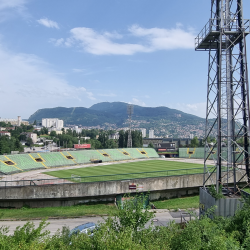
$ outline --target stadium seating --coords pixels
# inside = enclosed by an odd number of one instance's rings
[[[100,158],[103,162],[107,162],[114,161],[113,156],[112,158],[113,154],[112,156],[112,151],[109,151],[109,154],[106,149],[104,150],[103,150],[100,149],[96,151],[101,155],[99,156]]]
[[[155,149],[151,148],[143,148],[145,152],[146,150],[148,157],[153,158],[159,158],[159,156],[157,152],[156,153]]]
[[[179,158],[189,158],[200,159],[204,159],[204,148],[179,148]],[[216,154],[217,152],[217,148],[215,148],[209,158],[211,161],[214,157],[216,160],[217,156]],[[241,153],[237,150],[235,151],[238,152],[240,153],[237,153],[236,152],[237,162],[241,162],[243,158],[242,154],[241,157],[240,154]],[[227,154],[226,152],[222,152],[222,158],[227,159]]]
[[[16,172],[20,172],[21,170],[15,167],[15,165],[8,165],[3,162],[9,161],[9,159],[2,155],[1,157],[0,155],[0,172],[4,173],[5,174]]]
[[[111,156],[114,161],[129,160],[133,159],[125,149],[106,149],[105,151]]]
[[[86,163],[90,163],[90,158],[94,158],[92,157],[88,157],[90,156],[85,153],[82,152],[84,151],[73,151],[69,153],[74,157],[74,158],[77,163],[82,164]],[[90,150],[85,150],[88,151]]]
[[[126,148],[126,150],[131,156],[132,157],[135,159],[146,158],[148,158],[147,154],[144,150],[135,148]],[[140,152],[145,152],[145,154],[144,154]]]
[[[51,153],[40,153],[40,156],[45,160],[44,164],[48,167],[65,166],[77,164],[73,161],[68,159],[60,152],[53,152]]]
[[[35,169],[44,168],[45,168],[41,163],[34,161],[30,155],[28,154],[17,154],[15,155],[8,155],[8,158],[11,160],[16,163],[16,168],[17,166],[20,170],[24,170],[26,171]]]
[[[204,159],[204,148],[179,148],[179,158],[189,158],[200,159]],[[215,157],[217,150],[218,149],[214,149],[213,152],[213,153],[209,158],[209,159],[213,159],[213,154]]]
[[[77,155],[76,154],[77,152],[78,157],[82,159],[84,161],[78,161],[76,157],[76,160],[79,163],[89,163],[93,160],[102,160],[101,156],[102,158],[103,156],[99,153],[96,151],[98,150],[82,150],[80,151],[71,152],[72,155]],[[87,161],[84,160],[86,159]],[[74,154],[72,153],[74,152]]]
[[[73,161],[76,165],[77,163],[74,158],[74,156],[72,156],[71,152],[65,151],[60,153],[65,157],[66,157],[67,160],[70,160]]]
[[[121,149],[108,149],[90,150],[86,150],[63,152],[40,153],[20,154],[14,155],[0,156],[0,172],[4,174],[8,174],[12,173],[17,172],[27,171],[35,169],[55,167],[60,166],[66,166],[78,164],[90,163],[95,161],[99,161],[106,162],[128,160],[135,159],[148,158],[152,158],[159,157],[154,149],[134,148],[127,148]],[[13,161],[13,165],[8,165],[4,162],[9,161]]]

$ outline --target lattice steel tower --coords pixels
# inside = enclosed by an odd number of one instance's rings
[[[230,192],[237,192],[237,182],[245,180],[249,184],[249,97],[246,46],[246,37],[249,33],[249,20],[243,19],[243,0],[211,0],[211,16],[208,22],[197,37],[195,46],[197,51],[209,51],[207,98],[205,141],[204,180],[204,187],[210,181],[216,185],[217,193],[221,184]],[[228,188],[228,184],[229,180],[233,180],[234,185],[233,189]],[[212,158],[214,161],[214,166],[210,167],[207,160]],[[208,141],[212,137],[216,137],[216,143],[213,144]],[[240,178],[236,178],[238,170],[241,173]]]
[[[133,106],[132,104],[128,104],[127,108],[127,112],[129,121],[129,126],[128,137],[127,144],[127,148],[132,148],[132,137],[131,132],[132,122]]]

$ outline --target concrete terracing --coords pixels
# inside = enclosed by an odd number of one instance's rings
[[[69,206],[88,202],[109,201],[114,201],[117,195],[129,193],[133,193],[137,191],[142,192],[146,192],[150,191],[150,200],[156,200],[162,198],[168,198],[177,197],[199,193],[199,187],[203,185],[203,174],[185,175],[163,177],[110,181],[106,181],[83,183],[75,183],[69,180],[65,181],[47,175],[43,172],[54,171],[55,167],[51,169],[38,170],[6,176],[2,177],[2,181],[8,181],[7,184],[1,183],[0,190],[0,207],[21,207],[24,205],[28,205],[32,207],[59,206]],[[203,164],[203,160],[185,159],[178,159],[161,159],[164,160],[173,160],[182,162],[197,163]],[[101,164],[87,164],[89,165],[84,165],[64,167],[57,168],[57,170],[96,166]],[[242,176],[238,171],[237,180],[239,180]],[[137,189],[130,189],[132,185],[136,185]],[[46,179],[42,182],[39,182],[38,179]],[[231,178],[228,182],[234,182]],[[102,163],[102,165],[109,164],[111,163]],[[211,160],[211,165],[213,164]]]
[[[28,186],[0,188],[0,207],[21,207],[24,205],[28,205],[32,207],[57,206],[66,206],[84,203],[91,201],[114,201],[117,194],[133,193],[137,190],[130,189],[131,185],[136,185],[139,192],[145,192],[150,191],[150,199],[155,200],[161,198],[168,198],[196,193],[198,193],[198,189],[203,183],[203,174],[196,174],[194,175],[188,175],[152,178],[137,179],[122,181],[113,181],[84,183],[64,183],[66,184]],[[237,177],[238,181],[242,176],[238,173]],[[228,182],[233,182],[232,177]]]

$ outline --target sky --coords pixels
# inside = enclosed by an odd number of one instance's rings
[[[194,51],[194,39],[210,18],[210,0],[180,0],[176,1],[164,0],[28,0],[0,0],[0,118],[15,118],[20,114],[23,119],[27,118],[39,109],[58,107],[89,107],[96,103],[103,102],[125,102],[147,107],[165,106],[205,118],[207,84],[208,52]],[[250,1],[244,0],[244,18],[250,18]],[[247,45],[250,50],[249,43],[248,37]]]

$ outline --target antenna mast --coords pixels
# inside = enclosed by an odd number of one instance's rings
[[[133,106],[132,104],[128,104],[127,108],[127,112],[129,121],[129,126],[128,137],[127,144],[127,148],[132,148],[132,137],[131,132],[132,122]]]

